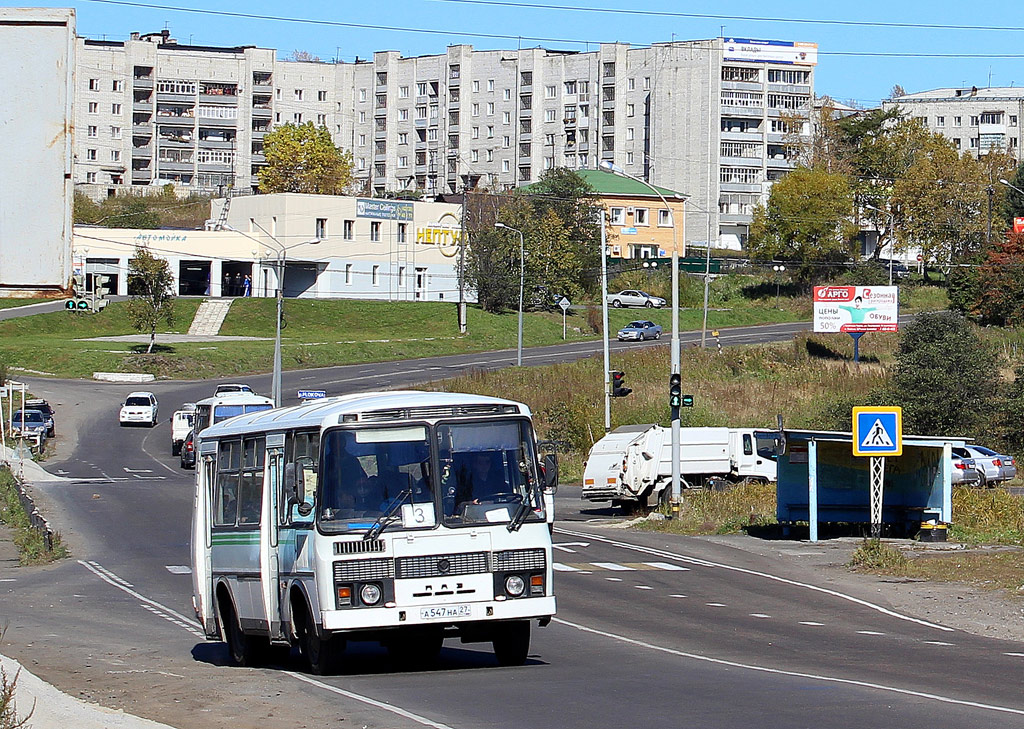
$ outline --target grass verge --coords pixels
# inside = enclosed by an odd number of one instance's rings
[[[31,565],[46,564],[68,556],[68,551],[62,543],[59,534],[55,534],[51,544],[47,544],[47,540],[41,530],[33,527],[18,497],[16,482],[9,469],[0,467],[0,522],[14,529],[14,541],[19,550],[21,565]]]

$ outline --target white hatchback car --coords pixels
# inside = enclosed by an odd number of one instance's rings
[[[132,424],[145,424],[153,428],[158,422],[158,402],[156,397],[152,392],[139,391],[130,393],[125,400],[119,411],[119,422],[121,426]]]

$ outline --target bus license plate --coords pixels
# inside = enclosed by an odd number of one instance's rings
[[[450,618],[467,617],[471,616],[471,605],[449,605],[424,608],[420,608],[420,618],[424,620],[443,619]]]

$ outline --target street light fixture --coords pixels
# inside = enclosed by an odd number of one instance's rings
[[[523,326],[524,290],[525,268],[524,238],[521,230],[512,227],[500,222],[495,222],[495,228],[508,230],[518,233],[520,244],[520,277],[519,296],[518,317],[517,340],[517,366],[522,366]]]
[[[291,245],[285,245],[255,221],[250,221],[272,241],[277,254],[275,269],[277,288],[276,326],[272,382],[272,397],[275,409],[281,407],[282,401],[282,370],[281,337],[283,310],[283,287],[286,268],[286,252],[291,249],[307,245],[318,245],[322,239],[316,238]],[[223,225],[225,229],[238,233],[261,245],[261,240],[227,225]],[[268,258],[274,252],[267,249]]]
[[[606,171],[630,179],[647,187],[659,197],[668,213],[672,228],[672,270],[671,275],[672,297],[671,369],[670,375],[680,375],[679,310],[679,275],[677,237],[677,231],[672,210],[662,192],[647,181],[630,174],[621,167],[608,160],[601,160],[600,167]],[[677,511],[681,494],[680,443],[680,414],[678,406],[671,406],[671,449],[672,471],[671,479],[673,512]]]
[[[890,212],[865,203],[864,207],[866,208],[889,216],[890,220],[890,225],[889,230],[890,238],[892,238],[895,225],[894,219],[894,215]],[[889,259],[889,286],[893,286],[893,258],[895,251],[892,241],[890,244]]]

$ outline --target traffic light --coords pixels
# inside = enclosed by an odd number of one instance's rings
[[[681,403],[682,407],[693,407],[694,403],[694,399],[693,395],[686,394],[682,396],[682,401]]]
[[[100,311],[106,307],[108,303],[107,296],[111,291],[111,277],[107,275],[94,275],[93,283],[95,296],[94,307],[95,312]]]
[[[681,376],[678,374],[670,374],[670,406],[673,408],[680,408],[682,400],[681,387]]]
[[[612,381],[612,397],[624,397],[628,395],[632,392],[632,389],[623,386],[625,373],[621,371],[611,371]]]

